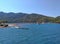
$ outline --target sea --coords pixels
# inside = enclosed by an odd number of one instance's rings
[[[40,24],[26,23],[18,23],[17,26],[18,24],[19,28],[12,27],[0,28],[0,44],[60,44],[60,24],[51,24],[53,23],[47,24],[48,23],[44,24]]]

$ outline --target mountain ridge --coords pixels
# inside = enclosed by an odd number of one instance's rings
[[[29,14],[25,13],[17,13],[9,12],[11,13],[0,12],[0,20],[3,20],[4,22],[4,20],[10,23],[13,22],[19,23],[20,22],[53,22],[49,20],[55,20],[55,18],[56,17],[45,16],[45,15],[34,13]],[[60,16],[57,16],[56,18],[59,19],[60,19]],[[60,20],[59,20],[59,21],[60,21]]]

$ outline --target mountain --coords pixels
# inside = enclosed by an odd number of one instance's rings
[[[14,13],[12,12],[8,13],[0,12],[0,21],[7,21],[9,23],[14,23],[27,22],[32,23],[36,22],[34,23],[39,22],[39,23],[42,22],[54,22],[55,20],[55,18],[53,17],[47,16],[40,14],[33,13],[29,14],[25,13]],[[56,18],[60,19],[60,16],[56,17]]]

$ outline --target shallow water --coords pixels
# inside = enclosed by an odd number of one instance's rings
[[[60,44],[60,24],[32,24],[26,23],[28,24],[20,24],[18,25],[22,28],[18,29],[13,27],[1,28],[0,29],[0,44]],[[24,30],[24,28],[25,28],[25,29]],[[27,29],[26,30],[26,28],[27,28]]]

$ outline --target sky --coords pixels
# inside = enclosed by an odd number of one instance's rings
[[[60,0],[0,0],[0,11],[7,12],[13,12],[18,13],[16,12],[29,13],[35,13],[42,14],[48,16],[54,16],[52,17],[60,16]]]

